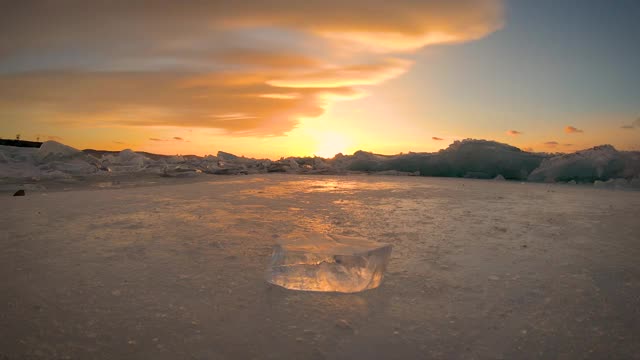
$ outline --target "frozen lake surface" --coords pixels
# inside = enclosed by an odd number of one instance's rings
[[[604,190],[590,187],[423,177],[331,176],[269,175],[234,177],[213,176],[195,181],[172,179],[156,186],[69,185],[69,189],[28,191],[26,197],[11,197],[8,189],[0,199],[0,274],[2,282],[0,294],[0,359],[117,359],[422,359],[637,358],[640,349],[640,192]],[[355,294],[303,292],[282,289],[265,283],[264,272],[274,244],[279,237],[308,231],[362,237],[394,245],[383,284],[378,288]]]

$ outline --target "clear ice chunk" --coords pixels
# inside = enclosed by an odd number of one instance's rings
[[[272,257],[266,273],[266,279],[269,283],[294,290],[352,293],[378,287],[382,281],[386,267],[388,263],[392,249],[391,245],[368,240],[362,238],[332,235],[315,234],[302,237],[287,237],[274,246]]]

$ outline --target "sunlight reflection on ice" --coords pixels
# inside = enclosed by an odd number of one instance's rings
[[[316,193],[339,194],[354,194],[363,191],[390,190],[402,189],[407,188],[407,184],[397,182],[383,181],[363,182],[337,178],[323,179],[322,180],[314,179],[289,181],[278,184],[278,186],[269,186],[259,189],[252,189],[243,191],[242,194],[266,198],[276,198],[293,194],[311,194]]]

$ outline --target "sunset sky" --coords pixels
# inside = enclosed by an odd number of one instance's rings
[[[114,150],[127,148],[165,154],[210,154],[221,150],[247,156],[276,158],[292,155],[331,156],[360,149],[387,154],[412,151],[436,151],[461,138],[494,139],[533,151],[567,152],[607,143],[624,150],[640,150],[640,1],[634,0],[451,0],[365,0],[125,1],[23,1],[2,4],[0,19],[0,137],[59,141],[75,147]]]

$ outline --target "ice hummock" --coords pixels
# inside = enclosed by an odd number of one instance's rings
[[[559,155],[543,160],[539,167],[529,174],[528,181],[539,181],[554,182],[559,181],[568,182],[572,180],[578,182],[585,182],[606,181],[610,179],[619,178],[631,179],[640,177],[640,152],[619,151],[610,145],[601,145],[589,149],[578,151],[574,153]]]
[[[308,236],[298,237],[290,236],[274,246],[272,257],[266,273],[266,279],[269,283],[293,290],[352,293],[378,287],[382,281],[384,274],[392,249],[391,245],[360,238],[334,235],[313,234]]]
[[[217,156],[178,155],[174,156],[160,155],[126,149],[119,152],[86,149],[82,151],[54,141],[44,142],[40,148],[24,148],[0,145],[0,180],[7,181],[26,179],[30,181],[61,179],[68,180],[92,176],[156,175],[166,177],[190,177],[202,174],[225,174],[229,175],[269,173],[347,174],[351,172],[363,172],[384,175],[414,175],[519,180],[526,181],[593,183],[597,181],[606,182],[611,179],[624,179],[631,184],[628,188],[637,188],[640,180],[640,151],[619,151],[609,145],[603,145],[569,154],[548,154],[527,152],[512,146],[492,141],[468,139],[452,143],[447,149],[434,153],[415,153],[391,155],[382,155],[359,151],[351,155],[338,154],[332,159],[313,157],[291,157],[273,161],[266,159],[253,159],[220,151]]]

